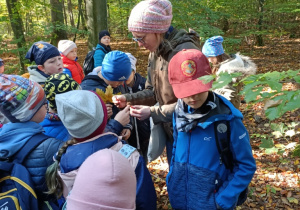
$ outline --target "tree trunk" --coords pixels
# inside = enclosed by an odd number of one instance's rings
[[[18,49],[19,61],[20,67],[19,71],[22,75],[24,73],[25,61],[25,51],[27,50],[26,47],[26,41],[24,35],[24,31],[23,22],[21,17],[19,13],[19,9],[17,0],[6,0],[7,7],[9,15],[11,27],[12,28]]]
[[[66,12],[64,1],[65,0],[62,0],[63,8],[63,14],[66,27],[68,25],[67,16],[68,16]]]
[[[72,1],[70,0],[68,0],[68,5],[67,3],[68,7],[68,10],[70,21],[72,27],[75,27],[74,19],[72,9]]]
[[[51,44],[52,44],[55,46],[57,46],[59,40],[66,39],[67,39],[67,34],[65,29],[64,28],[64,24],[63,9],[63,5],[61,0],[50,0],[51,8],[51,20],[53,24],[53,31],[51,40]]]
[[[107,4],[106,0],[86,0],[87,17],[88,17],[87,21],[88,31],[90,32],[88,41],[88,45],[89,49],[91,49],[99,42],[98,37],[98,33],[102,30],[108,29],[107,28]]]
[[[262,32],[263,26],[263,18],[264,6],[265,0],[259,0],[259,9],[258,7],[259,15],[258,25],[259,27],[259,31]],[[258,34],[256,37],[257,42],[258,46],[264,46],[264,44],[262,34]]]

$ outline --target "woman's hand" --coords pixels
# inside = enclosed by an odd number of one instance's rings
[[[112,100],[115,105],[119,108],[122,108],[126,106],[127,102],[126,97],[123,95],[116,95],[112,97]]]
[[[144,120],[150,117],[151,113],[150,108],[150,106],[136,105],[130,107],[130,115],[133,117],[135,117],[139,120]]]

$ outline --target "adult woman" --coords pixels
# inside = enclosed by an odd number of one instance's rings
[[[178,52],[183,49],[200,49],[199,38],[195,33],[187,33],[184,29],[177,30],[171,26],[172,14],[172,6],[169,0],[145,0],[137,4],[132,10],[128,22],[128,27],[134,37],[133,40],[137,41],[140,47],[144,47],[150,51],[148,69],[147,68],[148,74],[145,90],[136,93],[117,96],[113,98],[115,104],[120,107],[124,107],[128,103],[136,106],[132,106],[131,115],[141,120],[152,117],[154,124],[163,123],[164,129],[168,135],[169,143],[173,143],[172,130],[172,116],[176,103],[177,99],[174,94],[171,86],[168,80],[168,64],[172,57]],[[152,106],[158,102],[160,106]],[[171,155],[170,150],[167,154]],[[172,147],[166,147],[170,149]]]

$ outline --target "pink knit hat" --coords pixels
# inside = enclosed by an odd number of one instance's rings
[[[145,0],[140,2],[132,9],[128,22],[128,27],[129,31],[133,32],[156,33],[165,33],[169,28],[171,24],[172,17],[172,3],[168,0]]]
[[[110,149],[103,149],[93,154],[86,159],[80,167],[72,190],[67,198],[67,209],[78,210],[84,209],[95,210],[101,209],[104,210],[131,210],[135,209],[136,189],[136,178],[134,170],[127,159],[119,153]]]

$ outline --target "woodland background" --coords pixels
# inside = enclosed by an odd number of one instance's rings
[[[249,187],[250,192],[246,203],[237,209],[300,209],[300,173],[300,148],[299,144],[300,130],[300,89],[300,0],[171,0],[173,7],[173,18],[172,25],[178,28],[193,29],[200,35],[200,41],[202,45],[208,37],[221,34],[225,40],[223,45],[227,53],[234,53],[239,52],[252,58],[258,67],[257,75],[246,78],[243,82],[245,86],[243,94],[246,101],[240,108],[244,116],[244,122],[249,132],[254,155],[257,165],[257,171]],[[112,36],[112,49],[130,52],[138,59],[137,68],[138,72],[145,76],[147,63],[148,52],[143,49],[139,49],[136,43],[131,40],[132,35],[127,31],[127,21],[131,10],[138,1],[132,0],[0,0],[0,57],[5,61],[5,73],[21,74],[27,72],[26,68],[31,64],[24,58],[27,51],[33,42],[42,40],[51,42],[55,46],[60,39],[69,39],[75,41],[78,47],[79,64],[82,64],[87,52],[97,44],[99,30],[108,29]],[[171,209],[168,200],[165,180],[168,170],[166,158],[163,154],[159,159],[147,165],[152,174],[158,198],[158,209]],[[225,75],[220,79],[224,82],[230,81],[231,75]],[[216,86],[221,84],[216,82]]]

